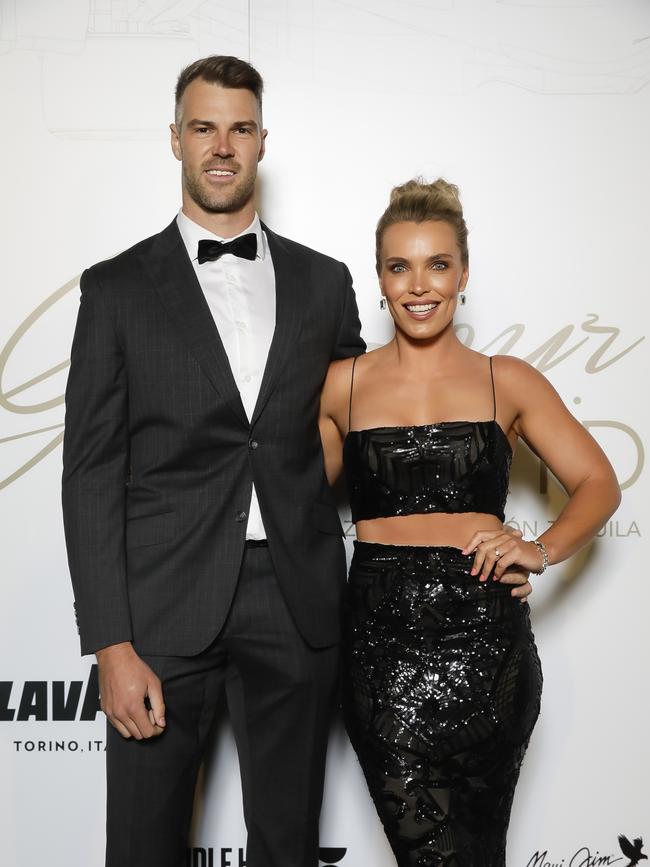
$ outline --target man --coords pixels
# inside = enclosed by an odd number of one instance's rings
[[[330,360],[364,352],[351,278],[345,265],[274,234],[255,215],[254,185],[267,134],[262,125],[262,79],[250,65],[233,57],[215,56],[194,62],[179,75],[171,147],[182,166],[182,211],[161,233],[84,272],[66,399],[63,488],[65,528],[82,652],[97,654],[102,706],[108,717],[107,779],[107,867],[180,867],[184,860],[196,777],[208,731],[227,676],[235,673],[239,687],[233,722],[240,758],[248,838],[247,867],[317,867],[317,836],[328,722],[337,673],[341,596],[346,571],[340,521],[324,475],[317,420],[320,391]]]

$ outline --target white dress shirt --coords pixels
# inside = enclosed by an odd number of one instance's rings
[[[250,225],[236,237],[253,232],[257,237],[257,256],[251,261],[228,253],[215,260],[198,264],[198,242],[203,239],[223,241],[227,240],[212,233],[189,219],[181,210],[177,218],[177,224],[221,339],[248,418],[252,418],[275,327],[276,303],[275,276],[267,239],[257,214]],[[246,539],[265,539],[266,535],[254,485],[253,487],[246,532]]]

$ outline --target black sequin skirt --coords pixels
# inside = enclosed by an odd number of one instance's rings
[[[506,835],[514,791],[525,750],[540,709],[542,672],[529,622],[529,607],[510,595],[511,587],[489,580],[483,584],[469,574],[473,558],[452,547],[393,546],[356,542],[350,573],[344,685],[344,704],[347,728],[399,867],[500,867],[505,864]]]

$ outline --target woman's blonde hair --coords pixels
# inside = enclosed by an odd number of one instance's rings
[[[376,229],[376,270],[380,272],[380,259],[382,239],[387,228],[395,223],[408,222],[443,221],[451,225],[455,232],[463,265],[468,266],[467,229],[460,200],[458,187],[441,178],[427,184],[422,178],[416,178],[393,188],[391,192],[389,205],[379,220]]]

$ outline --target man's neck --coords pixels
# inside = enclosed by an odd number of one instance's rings
[[[240,210],[235,212],[214,213],[205,211],[193,202],[188,203],[183,202],[182,211],[188,218],[213,234],[225,239],[234,237],[250,226],[255,216],[255,206],[253,200]]]

